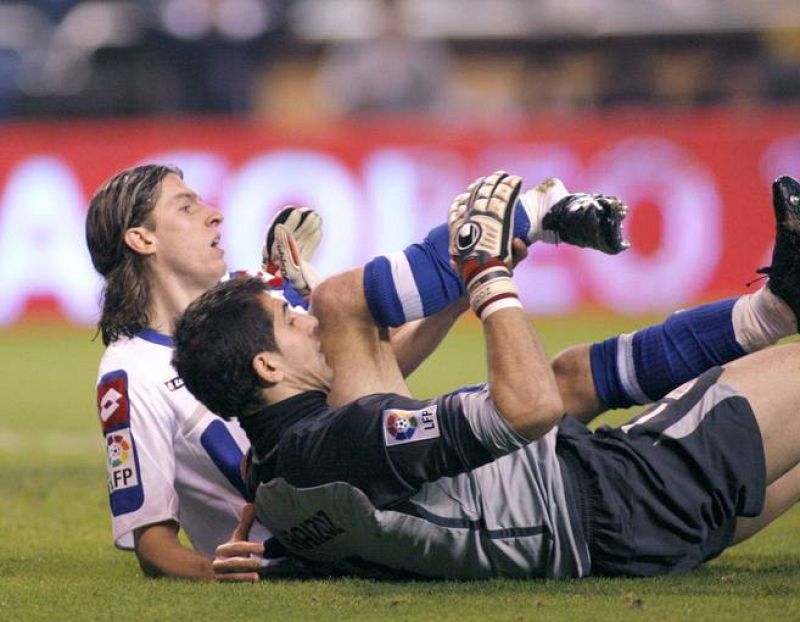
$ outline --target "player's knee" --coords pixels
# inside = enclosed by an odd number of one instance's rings
[[[594,393],[588,352],[588,348],[583,346],[574,346],[560,352],[552,361],[552,368],[562,397],[577,393],[582,394],[588,392]]]
[[[577,374],[579,370],[578,347],[570,347],[558,353],[552,360],[552,368],[555,376],[558,382],[569,383]]]
[[[565,411],[569,414],[581,420],[588,420],[603,409],[597,394],[591,370],[591,365],[588,346],[581,345],[571,347],[559,353],[552,361],[552,367]]]
[[[341,318],[354,319],[361,311],[364,306],[363,297],[363,291],[359,286],[360,280],[351,271],[327,279],[321,283],[314,289],[311,299],[311,310],[321,323],[329,323]]]

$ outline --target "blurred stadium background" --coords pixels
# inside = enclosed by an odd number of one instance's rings
[[[188,182],[226,213],[223,242],[231,268],[256,266],[265,227],[281,204],[308,204],[324,214],[326,235],[316,263],[327,274],[412,242],[441,220],[453,196],[475,177],[501,167],[522,175],[530,184],[556,174],[572,189],[616,193],[632,206],[627,226],[635,248],[614,259],[571,248],[537,247],[519,274],[528,310],[543,318],[537,322],[549,351],[633,328],[643,319],[708,298],[739,293],[769,259],[772,237],[769,184],[778,174],[800,175],[800,5],[794,0],[294,0],[0,0],[0,472],[0,619],[184,619],[191,611],[208,618],[246,619],[269,598],[278,620],[403,614],[409,619],[528,619],[532,603],[554,619],[618,619],[619,611],[647,607],[650,616],[717,620],[768,615],[772,619],[797,619],[799,512],[700,573],[658,582],[590,581],[575,585],[496,583],[474,586],[374,586],[359,582],[269,585],[235,592],[237,605],[210,587],[138,582],[136,562],[111,547],[101,441],[91,391],[102,345],[91,341],[100,287],[85,250],[83,230],[87,202],[100,182],[123,167],[154,159],[180,165]],[[429,395],[484,376],[477,323],[466,321],[411,381],[415,393]]]
[[[9,2],[0,2],[0,327],[45,314],[87,326],[95,319],[98,284],[81,241],[86,202],[98,184],[116,170],[140,161],[165,160],[184,167],[189,182],[226,212],[225,247],[232,268],[256,265],[263,227],[280,204],[300,201],[321,210],[328,224],[319,262],[325,272],[335,271],[412,241],[441,219],[450,200],[471,178],[503,166],[533,183],[550,174],[562,177],[569,187],[618,194],[633,207],[628,224],[635,249],[613,261],[571,249],[539,248],[524,274],[527,306],[536,313],[566,313],[590,304],[630,315],[670,309],[705,298],[737,292],[770,255],[769,182],[779,173],[800,174],[800,8],[795,0],[583,0],[563,3],[550,0],[53,0]]]

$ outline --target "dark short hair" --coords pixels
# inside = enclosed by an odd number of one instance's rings
[[[125,232],[130,228],[145,225],[153,227],[151,213],[158,199],[161,181],[170,173],[183,177],[181,170],[170,166],[152,164],[129,168],[115,175],[96,191],[90,203],[86,223],[86,240],[93,265],[97,271],[105,280],[102,298],[102,311],[98,326],[106,346],[121,336],[131,336],[149,324],[148,309],[150,301],[149,283],[146,276],[145,258],[128,247],[124,240]]]
[[[174,338],[175,346],[172,362],[189,391],[210,410],[226,419],[250,414],[265,405],[260,394],[265,385],[252,369],[252,360],[258,353],[266,351],[278,352],[273,329],[273,315],[263,306],[264,284],[259,278],[248,277],[234,279],[218,284],[191,303],[177,322]]]

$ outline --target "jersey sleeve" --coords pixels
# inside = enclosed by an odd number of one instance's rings
[[[424,483],[470,471],[522,446],[527,442],[511,430],[492,406],[486,390],[480,387],[477,392],[449,394],[427,403],[395,395],[372,396],[359,400],[316,423],[291,433],[281,444],[278,459],[281,471],[294,486],[307,487],[337,481],[348,482],[366,493],[376,507],[388,507],[415,494]]]
[[[172,405],[134,370],[119,369],[103,374],[97,386],[97,406],[107,454],[107,480],[115,544],[121,548],[133,548],[133,531],[139,527],[168,520],[178,521],[178,498],[174,487],[175,473],[175,458],[172,444],[173,432],[169,414]]]

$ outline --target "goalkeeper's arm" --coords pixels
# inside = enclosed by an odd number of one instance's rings
[[[545,434],[560,420],[564,412],[562,402],[550,363],[530,320],[521,308],[507,307],[494,312],[483,320],[483,325],[487,354],[489,391],[496,408],[514,430],[529,440],[534,440]]]
[[[511,223],[521,180],[501,171],[473,184],[468,194],[458,196],[451,207],[449,217],[451,256],[465,283],[473,309],[483,324],[488,359],[489,391],[496,409],[516,432],[530,440],[535,440],[551,429],[563,415],[563,405],[549,360],[529,319],[523,311],[511,274],[512,254]]]

